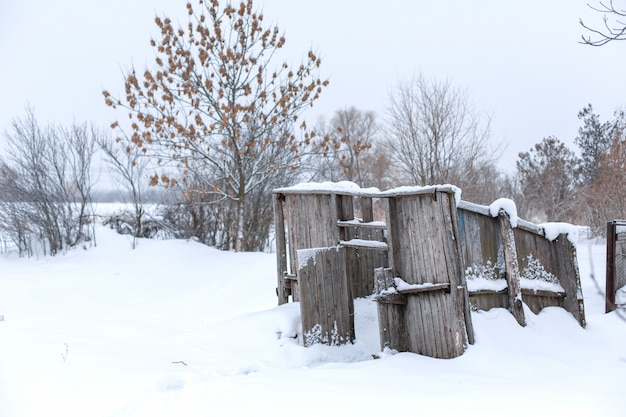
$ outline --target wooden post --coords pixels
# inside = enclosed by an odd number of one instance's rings
[[[458,259],[457,264],[461,270],[457,273],[460,277],[460,284],[457,285],[456,290],[458,294],[457,301],[463,304],[458,307],[462,310],[459,314],[463,317],[467,335],[468,343],[472,345],[475,343],[473,324],[471,318],[471,311],[467,286],[465,275],[465,259],[463,255],[463,240],[461,237],[461,230],[459,226],[458,213],[454,194],[448,194],[449,206],[446,210],[444,205],[444,216],[448,221],[448,223],[451,227],[451,232],[454,237],[453,242],[453,246],[451,249]]]
[[[371,222],[373,221],[373,202],[371,197],[362,197],[361,199],[361,203],[362,219],[364,223]]]
[[[285,198],[283,194],[276,194],[273,201],[274,209],[274,219],[276,242],[277,270],[277,275],[278,283],[277,288],[278,304],[280,305],[288,302],[288,298],[291,293],[291,280],[286,279],[285,275],[287,274],[287,258],[285,232],[283,205]]]
[[[616,221],[609,221],[607,224],[607,236],[606,243],[607,247],[606,252],[606,275],[605,314],[615,310],[615,297],[616,291],[615,284],[616,280],[615,261],[616,255],[615,251],[616,247]]]
[[[509,303],[509,307],[510,311],[521,326],[526,326],[519,275],[519,268],[513,230],[510,221],[509,216],[504,210],[500,210],[499,215],[500,230],[502,241],[508,289]]]

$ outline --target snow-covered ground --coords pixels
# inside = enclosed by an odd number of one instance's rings
[[[340,347],[316,346],[304,349],[294,337],[300,321],[297,303],[276,307],[274,254],[221,252],[194,242],[145,240],[133,251],[128,237],[104,228],[97,228],[97,247],[77,250],[52,258],[20,259],[14,254],[0,255],[0,403],[0,417],[201,416],[569,416],[626,417],[626,323],[614,313],[604,315],[604,301],[590,277],[592,271],[604,288],[604,245],[580,242],[578,251],[588,326],[582,330],[572,316],[560,308],[549,308],[536,315],[526,310],[528,326],[522,329],[504,308],[472,313],[476,342],[459,359],[440,360],[409,353],[380,352],[376,306],[370,299],[355,300],[357,343]]]

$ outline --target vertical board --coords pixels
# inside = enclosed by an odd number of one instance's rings
[[[406,298],[397,294],[387,297],[381,294],[387,289],[395,286],[391,269],[381,267],[374,270],[375,289],[377,304],[381,350],[387,349],[394,349],[398,351],[408,351],[408,334],[405,322]]]
[[[479,213],[463,208],[457,208],[459,222],[462,252],[464,259],[464,263],[466,267],[485,265],[488,261],[497,266],[500,260],[499,253],[502,246],[498,222],[492,216]]]
[[[297,251],[301,249],[336,246],[339,241],[339,231],[336,224],[337,217],[335,196],[330,194],[286,194],[284,203],[285,219],[287,225],[290,273],[294,278],[298,279],[298,264]],[[297,289],[301,287],[300,283],[293,280],[292,285],[292,294],[295,302],[300,299]]]
[[[283,304],[288,302],[288,298],[291,293],[292,288],[291,284],[291,280],[286,279],[287,267],[287,252],[285,234],[284,212],[283,203],[286,197],[282,194],[276,194],[273,199],[274,219],[276,242],[277,270],[277,287],[278,305]]]
[[[387,251],[371,247],[346,247],[346,251],[347,273],[350,277],[352,284],[352,293],[354,298],[367,297],[373,294],[373,282],[372,278],[375,268],[388,266],[388,256]],[[358,235],[356,238],[360,238]]]
[[[463,286],[462,278],[463,268],[457,244],[458,237],[452,223],[452,218],[456,216],[456,208],[451,201],[447,192],[436,191],[428,194],[404,195],[390,197],[387,224],[390,241],[390,258],[394,274],[410,284],[450,284],[451,291],[428,291],[407,295],[407,304],[404,313],[404,320],[408,335],[408,350],[414,352],[437,358],[451,358],[463,354],[467,340],[462,301],[457,288]]]
[[[354,340],[354,308],[351,287],[345,268],[345,247],[328,247],[326,248],[305,249],[297,251],[298,261],[298,271],[300,290],[300,302],[304,345],[309,346],[318,343],[333,345],[345,344]]]

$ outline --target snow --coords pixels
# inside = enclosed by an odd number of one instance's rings
[[[440,191],[450,191],[454,192],[455,198],[455,203],[458,207],[461,201],[461,196],[462,192],[461,189],[454,185],[450,184],[437,184],[439,185],[417,186],[403,186],[390,189],[380,193],[382,197],[387,196],[407,195],[418,194]]]
[[[505,198],[500,198],[496,200],[489,206],[489,210],[492,217],[497,217],[502,210],[508,214],[511,226],[514,228],[517,227],[518,220],[516,204],[513,200]]]
[[[340,241],[340,245],[365,247],[368,248],[385,250],[388,249],[388,244],[384,242],[363,239],[359,239],[355,238],[347,241]]]
[[[356,343],[342,346],[301,346],[299,304],[276,305],[276,254],[222,252],[191,241],[140,240],[136,250],[131,250],[131,239],[98,226],[96,248],[74,250],[54,258],[20,259],[14,254],[0,255],[0,358],[0,417],[38,417],[287,416],[378,416],[382,415],[475,416],[509,416],[552,415],[618,417],[626,415],[626,405],[622,399],[626,360],[626,324],[616,313],[604,314],[604,300],[591,277],[603,288],[604,242],[578,244],[578,255],[588,324],[585,330],[563,309],[551,307],[536,315],[526,308],[527,327],[520,327],[509,312],[499,308],[471,313],[477,342],[457,359],[440,360],[409,353],[398,353],[380,348],[376,303],[368,298],[355,300]]]
[[[410,284],[403,280],[402,278],[398,277],[394,277],[394,281],[396,290],[401,292],[402,291],[417,290],[434,286],[434,284],[432,283],[414,284]]]
[[[467,210],[487,216],[491,215],[490,211],[488,206],[481,205],[463,200],[457,204],[457,207],[463,209]]]
[[[491,279],[483,277],[473,277],[466,280],[468,291],[473,292],[484,291],[484,290],[497,292],[506,289],[508,286],[506,279]]]
[[[576,245],[578,242],[578,233],[580,228],[571,224],[567,223],[559,222],[551,222],[549,223],[542,223],[538,225],[538,226],[543,228],[545,237],[549,240],[553,241],[561,234],[567,235],[568,239],[572,244]]]
[[[315,258],[317,253],[321,249],[317,248],[313,248],[309,249],[301,249],[297,250],[298,268],[299,269],[306,267],[311,258],[315,264]]]
[[[456,186],[449,184],[421,186],[403,186],[387,190],[382,192],[377,188],[373,187],[369,188],[361,188],[355,183],[348,181],[341,181],[337,182],[307,182],[288,187],[272,190],[276,193],[320,193],[324,194],[329,193],[373,197],[387,197],[391,196],[419,194],[440,191],[449,191],[454,192],[456,204],[460,204],[461,200],[461,189]]]
[[[379,189],[374,187],[368,188],[360,188],[356,183],[348,181],[328,182],[310,182],[300,183],[293,186],[276,189],[273,192],[284,193],[327,193],[344,194],[358,196],[365,196],[374,195],[380,193]]]
[[[564,293],[565,291],[560,283],[550,282],[538,279],[529,279],[521,277],[520,280],[520,288],[538,291],[539,290],[556,292],[560,292]]]

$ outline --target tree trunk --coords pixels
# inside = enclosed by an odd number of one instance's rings
[[[242,194],[237,201],[237,226],[236,233],[235,248],[234,248],[236,252],[240,252],[244,250],[243,246],[244,240],[244,224],[245,226],[244,217],[244,208],[245,206],[244,201],[244,197]]]

